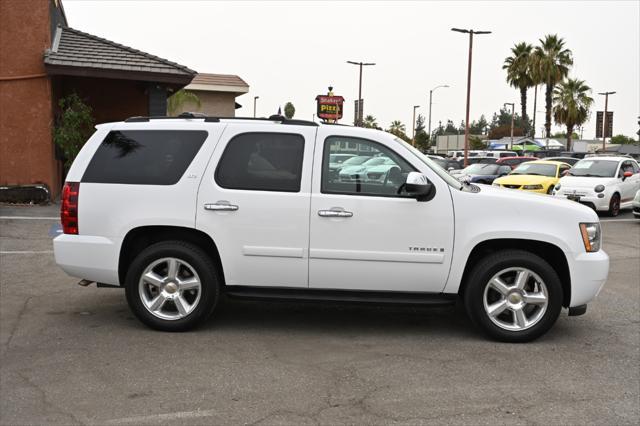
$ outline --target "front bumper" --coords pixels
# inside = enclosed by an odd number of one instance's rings
[[[574,255],[571,261],[571,298],[569,307],[575,307],[586,304],[595,298],[601,290],[607,279],[609,268],[609,257],[603,250],[593,253],[581,253]]]
[[[602,211],[607,211],[609,208],[609,204],[611,195],[603,192],[603,198],[598,197],[598,194],[594,192],[588,193],[577,191],[575,195],[580,197],[578,202],[588,206],[595,210]],[[554,194],[556,197],[567,198],[570,196],[574,196],[573,191],[561,189],[561,192],[555,192]]]

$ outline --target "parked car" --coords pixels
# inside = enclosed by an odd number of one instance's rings
[[[513,169],[514,169],[519,165],[526,162],[531,161],[535,161],[539,159],[535,157],[518,156],[514,156],[516,157],[504,157],[497,160],[498,165],[499,164],[504,164],[508,165]]]
[[[449,171],[462,169],[458,161],[448,158],[444,158],[439,156],[431,155],[427,155],[428,159],[429,158],[445,170]]]
[[[586,158],[577,162],[565,176],[561,178],[554,190],[554,196],[570,199],[586,205],[598,211],[605,211],[611,216],[617,216],[621,209],[631,207],[634,195],[640,188],[640,167],[636,160],[626,157],[603,156],[599,157],[586,157]]]
[[[325,125],[277,116],[262,120],[250,120],[191,116],[187,118],[138,118],[100,125],[81,150],[68,172],[61,199],[62,234],[53,240],[56,263],[69,274],[81,278],[80,284],[123,288],[132,313],[147,326],[164,331],[183,331],[199,325],[215,311],[222,295],[239,298],[363,302],[442,306],[461,298],[473,323],[490,337],[507,342],[531,341],[550,329],[564,306],[572,316],[586,313],[586,305],[597,295],[608,277],[609,258],[602,249],[599,217],[587,207],[565,200],[459,182],[409,144],[385,132],[357,127]],[[357,145],[357,149],[392,160],[400,170],[398,177],[380,182],[330,180],[329,161],[338,140]]]
[[[544,158],[544,160],[553,161],[557,161],[562,162],[568,164],[572,166],[576,164],[577,162],[581,160],[580,158],[570,157],[546,157],[548,158]]]
[[[339,170],[339,179],[342,181],[366,181],[369,177],[368,172],[373,171],[374,173],[374,181],[379,178],[378,174],[383,174],[393,167],[398,165],[389,158],[384,156],[378,156],[376,157],[371,157],[367,160],[359,165],[346,165]]]
[[[640,219],[640,190],[638,190],[634,198],[632,205],[633,209],[633,213],[635,217],[639,217]]]
[[[556,161],[538,160],[520,164],[508,175],[495,180],[492,185],[513,189],[517,189],[540,193],[552,194],[554,188],[563,174],[571,168],[570,164]]]
[[[508,165],[491,164],[477,163],[472,165],[471,165],[462,170],[461,174],[455,176],[460,180],[469,183],[491,184],[498,177],[507,175],[512,170]]]
[[[357,156],[354,154],[332,154],[330,157],[330,166],[329,166],[331,170],[339,170],[342,166],[342,165],[345,161],[355,157]],[[368,157],[363,157],[366,158],[370,158]]]
[[[497,159],[492,157],[468,157],[468,164],[467,166],[480,163],[481,164],[493,164],[497,162]],[[450,170],[450,174],[456,178],[461,175],[464,168],[465,168],[464,163],[464,159],[458,160],[459,168],[457,169]]]

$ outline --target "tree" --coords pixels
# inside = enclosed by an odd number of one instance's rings
[[[563,132],[557,132],[552,135],[551,134],[551,138],[558,139],[565,139],[567,138],[567,134],[566,131],[561,131]],[[574,138],[575,139],[579,139],[579,135],[574,131],[571,136],[573,141]]]
[[[65,169],[68,169],[84,144],[94,131],[94,119],[92,115],[92,108],[84,103],[76,93],[73,93],[60,99],[58,103],[61,113],[53,132],[53,139],[55,144],[60,147],[65,159]]]
[[[180,89],[167,99],[167,110],[168,114],[172,116],[180,114],[182,108],[185,104],[190,102],[195,104],[199,109],[201,106],[201,102],[199,98],[195,93],[187,91],[188,90]]]
[[[569,68],[573,65],[573,60],[571,51],[565,48],[565,44],[564,40],[556,35],[547,35],[545,38],[540,40],[541,45],[535,48],[532,59],[533,76],[546,85],[545,98],[546,107],[545,118],[545,130],[547,136],[551,134],[552,98],[554,87],[568,75]]]
[[[523,42],[516,44],[511,50],[512,55],[505,59],[503,67],[507,72],[507,81],[511,86],[520,90],[521,104],[521,115],[525,124],[525,134],[529,129],[526,110],[527,102],[527,89],[536,85],[532,75],[532,57],[533,45]]]
[[[614,136],[610,139],[610,143],[615,144],[634,144],[638,142],[634,139],[621,134]]]
[[[392,121],[388,130],[390,133],[395,134],[399,132],[405,133],[406,131],[406,126],[398,120],[393,120],[395,121]]]
[[[390,127],[386,131],[408,142],[410,142],[411,139],[406,135],[406,126],[398,120],[395,120],[391,122]]]
[[[470,136],[469,139],[469,145],[470,149],[475,150],[484,150],[488,147],[487,146],[484,141],[482,141],[480,137],[474,136]]]
[[[425,118],[423,115],[419,114],[416,120],[414,143],[417,148],[423,152],[426,152],[429,148],[429,138],[425,130]]]
[[[503,125],[491,128],[489,131],[488,138],[493,140],[498,139],[505,137],[510,137],[511,133],[511,124],[507,125]],[[514,138],[524,136],[524,130],[520,127],[514,127],[514,133],[513,131]]]
[[[295,113],[295,109],[294,105],[290,102],[287,102],[284,107],[284,114],[287,119],[291,119],[293,118]]]
[[[470,125],[470,134],[485,134],[485,131],[488,129],[489,125],[483,113],[479,119],[478,121],[472,121]]]
[[[589,95],[591,88],[585,84],[584,80],[573,79],[569,78],[558,85],[553,94],[553,113],[556,124],[564,124],[567,128],[567,150],[571,151],[571,144],[574,127],[582,125],[588,119],[590,107],[593,103],[593,99]]]
[[[377,122],[375,117],[371,115],[366,115],[363,122],[363,127],[367,128],[380,129]]]

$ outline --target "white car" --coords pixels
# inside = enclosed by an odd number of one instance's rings
[[[627,157],[619,157],[595,156],[586,158],[577,162],[557,184],[553,193],[557,197],[566,198],[586,205],[597,211],[605,211],[611,216],[617,216],[622,208],[631,208],[633,197],[640,188],[640,167],[635,159]]]
[[[601,249],[600,220],[592,210],[575,202],[459,182],[407,143],[385,132],[357,127],[324,125],[276,116],[262,121],[188,116],[180,118],[136,118],[100,125],[83,147],[68,172],[61,203],[63,234],[53,239],[56,263],[69,274],[82,279],[79,284],[124,288],[130,309],[144,324],[160,330],[183,331],[201,324],[215,309],[221,297],[384,303],[432,306],[450,305],[461,298],[472,321],[491,338],[509,342],[527,342],[544,334],[554,324],[564,306],[571,315],[581,315],[607,281],[609,256]],[[403,180],[345,182],[331,177],[330,157],[337,141],[347,141],[358,151],[393,160]]]
[[[639,217],[640,219],[640,190],[638,190],[635,196],[632,204],[633,208],[633,213],[635,217]]]

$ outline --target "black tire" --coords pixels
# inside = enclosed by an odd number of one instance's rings
[[[609,205],[608,215],[612,217],[618,216],[620,212],[620,195],[616,193],[612,195]]]
[[[176,240],[160,242],[152,245],[141,251],[131,264],[126,274],[125,287],[126,298],[130,308],[136,317],[147,326],[157,330],[173,332],[185,331],[195,328],[209,317],[215,308],[219,299],[220,291],[220,280],[216,271],[216,267],[211,258],[200,248],[190,243]],[[201,284],[199,301],[190,313],[183,318],[170,320],[159,318],[150,313],[144,305],[138,287],[140,278],[145,269],[155,261],[166,257],[173,257],[186,262],[197,272]]]
[[[560,280],[556,272],[545,260],[534,254],[523,250],[502,250],[487,256],[478,263],[468,275],[469,277],[463,294],[465,307],[468,315],[472,321],[480,330],[493,339],[505,342],[516,343],[529,342],[545,334],[553,325],[557,319],[562,308],[563,292]],[[519,267],[528,269],[538,275],[545,284],[548,295],[548,302],[546,310],[535,325],[520,331],[505,330],[493,322],[485,310],[483,301],[485,289],[494,275],[506,269],[515,267]]]
[[[548,195],[552,195],[553,194],[554,186],[555,185],[551,184],[548,189],[547,192]]]

